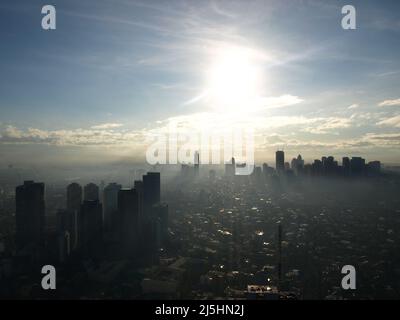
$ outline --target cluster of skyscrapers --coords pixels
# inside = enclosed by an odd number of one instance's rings
[[[134,181],[133,188],[124,188],[116,183],[110,183],[102,191],[95,183],[89,183],[83,187],[75,182],[67,186],[65,209],[58,210],[56,220],[57,258],[58,262],[64,262],[70,255],[75,253],[85,257],[99,257],[103,252],[107,242],[118,244],[120,254],[126,257],[135,257],[144,251],[149,252],[158,248],[165,238],[168,226],[168,205],[161,203],[160,190],[160,172],[149,172],[143,176],[143,180]],[[16,187],[16,238],[17,248],[20,252],[24,251],[34,255],[34,258],[40,258],[40,253],[46,249],[47,254],[52,251],[47,248],[49,240],[45,233],[45,187],[43,183],[36,183],[32,181],[25,181],[23,185]]]
[[[297,158],[293,158],[290,163],[285,161],[285,156],[284,151],[278,150],[276,153],[276,169],[277,173],[287,173],[304,174],[316,176],[338,176],[342,175],[347,176],[361,176],[378,174],[381,169],[381,165],[380,161],[373,161],[366,163],[366,160],[361,157],[342,157],[342,165],[339,165],[337,160],[335,160],[333,156],[323,156],[321,160],[317,159],[311,164],[305,164],[300,154]]]

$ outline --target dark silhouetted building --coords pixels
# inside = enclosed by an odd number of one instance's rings
[[[144,205],[145,211],[148,207],[149,208],[155,204],[159,203],[160,201],[161,194],[160,193],[160,173],[158,172],[148,172],[147,174],[143,176],[143,191]]]
[[[139,228],[140,224],[139,217],[139,197],[138,192],[134,189],[121,189],[118,193],[118,204],[119,226],[121,237],[123,244],[124,249],[128,251],[128,253],[133,253],[138,246],[139,233],[140,229]]]
[[[264,163],[262,167],[263,169],[263,174],[265,178],[269,178],[273,175],[275,170],[266,163]]]
[[[337,161],[335,161],[333,156],[327,156],[329,157],[324,157],[322,158],[323,172],[324,175],[332,176],[337,174],[338,172],[338,165]]]
[[[197,177],[199,176],[200,157],[200,155],[198,151],[195,151],[194,156],[194,176]]]
[[[107,228],[111,227],[115,221],[116,216],[118,211],[118,194],[119,190],[123,187],[119,184],[115,183],[110,183],[104,188],[103,195],[103,207],[104,213],[103,217],[104,221],[104,226]]]
[[[301,155],[299,154],[297,158],[293,158],[291,162],[291,169],[297,174],[302,173],[304,168],[304,160],[303,160]]]
[[[137,192],[138,193],[139,205],[139,224],[141,224],[143,219],[144,211],[143,213],[144,207],[143,209],[144,201],[144,192],[143,181],[139,180],[135,180],[134,183],[134,188]]]
[[[290,170],[290,166],[289,162],[285,162],[284,165],[284,169],[285,171]]]
[[[70,233],[70,240],[71,250],[73,250],[77,247],[79,239],[78,238],[78,227],[80,211],[83,195],[82,188],[79,184],[75,183],[71,183],[71,184],[67,186],[67,209],[69,216],[69,224],[68,229]]]
[[[44,183],[36,183],[33,181],[25,181],[23,185],[18,186],[16,189],[16,237],[17,247],[21,249],[28,245],[33,245],[39,247],[43,245],[44,235],[45,213],[45,202],[44,197],[45,187]]]
[[[278,151],[280,150],[276,151],[276,169],[278,173],[283,172],[285,169],[285,160],[284,151]]]
[[[81,236],[79,237],[81,240],[80,245],[86,255],[87,254],[95,253],[101,248],[102,244],[103,221],[102,218],[102,207],[101,203],[97,200],[85,200],[81,206],[80,223],[80,232]]]
[[[71,236],[70,232],[71,222],[71,212],[67,210],[58,210],[57,215],[57,225],[56,230],[57,228],[58,251],[58,258],[59,262],[63,262],[67,259],[71,252]]]
[[[379,174],[381,170],[381,162],[379,161],[370,161],[367,166],[368,174],[373,175]]]
[[[99,188],[96,184],[90,183],[84,187],[84,200],[87,201],[91,200],[94,201],[99,201]]]
[[[82,188],[79,184],[75,183],[72,183],[67,186],[67,210],[70,211],[79,211],[82,203],[82,197],[83,195]]]
[[[350,163],[351,171],[351,175],[354,176],[359,176],[364,174],[365,172],[365,159],[364,159],[360,157],[352,157]]]
[[[344,175],[348,176],[349,174],[350,176],[351,169],[350,165],[350,161],[349,157],[343,157],[342,160],[342,167]]]
[[[317,159],[313,162],[311,169],[312,175],[315,176],[321,176],[323,173],[323,162],[321,160]]]
[[[194,176],[197,177],[199,176],[200,170],[200,154],[197,150],[194,154]]]

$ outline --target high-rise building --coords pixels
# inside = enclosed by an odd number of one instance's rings
[[[251,175],[253,181],[257,183],[257,184],[261,184],[262,182],[262,177],[263,179],[262,172],[262,168],[259,166],[255,166],[253,171]]]
[[[293,158],[291,162],[291,169],[292,169],[294,173],[299,174],[303,172],[304,164],[304,160],[303,160],[301,155],[300,154],[296,157],[298,158]]]
[[[79,211],[82,203],[82,187],[78,184],[76,183],[72,183],[67,186],[67,206],[66,206],[68,211]]]
[[[134,187],[138,193],[143,192],[143,181],[141,180],[135,180],[134,183]]]
[[[299,154],[296,160],[297,164],[297,170],[298,172],[303,170],[304,166],[304,161],[301,155]]]
[[[70,219],[71,215],[71,211],[65,210],[58,210],[57,215],[57,230],[58,248],[58,252],[59,262],[64,262],[70,254],[71,250],[71,240],[70,227],[71,223]]]
[[[81,206],[80,223],[80,245],[83,249],[85,253],[90,253],[96,251],[101,248],[102,234],[103,228],[102,211],[102,207],[101,203],[97,200],[85,200]]]
[[[72,183],[67,186],[67,203],[66,207],[68,212],[69,220],[69,224],[68,228],[70,235],[70,247],[72,251],[77,247],[78,243],[78,227],[80,210],[82,202],[83,193],[82,188],[78,183]]]
[[[198,151],[195,151],[194,156],[194,173],[195,177],[199,176],[200,157],[200,155]]]
[[[104,188],[103,195],[103,218],[104,226],[107,228],[111,227],[115,219],[118,209],[118,194],[119,190],[123,187],[119,184],[115,183],[110,183]]]
[[[350,160],[349,157],[343,157],[342,160],[342,164],[343,172],[345,175],[349,175],[351,170],[350,164]]]
[[[158,172],[148,172],[147,174],[143,176],[143,188],[144,208],[145,210],[156,204],[160,202],[161,193],[160,190],[160,173]]]
[[[139,180],[135,180],[134,183],[134,188],[137,192],[138,193],[139,205],[139,224],[141,224],[142,223],[143,215],[144,189],[143,185],[143,181]]]
[[[282,151],[278,150],[277,152],[276,150],[276,169],[278,173],[281,172],[283,172],[285,169],[285,160],[284,151]]]
[[[375,174],[379,174],[381,170],[381,162],[379,161],[372,161],[367,164],[368,173],[373,175]]]
[[[87,201],[91,200],[94,201],[99,201],[99,188],[96,184],[92,183],[88,183],[84,188],[84,200]]]
[[[295,172],[297,172],[297,160],[298,159],[294,158],[291,160],[291,164],[290,165],[291,169]]]
[[[350,161],[351,175],[355,175],[355,176],[364,174],[365,172],[365,159],[364,159],[360,157],[352,157]]]
[[[138,246],[138,238],[140,230],[139,211],[139,197],[138,192],[134,189],[120,189],[118,193],[118,204],[119,226],[121,237],[125,248],[131,252]]]
[[[317,159],[315,159],[311,167],[311,169],[312,175],[317,176],[318,176],[322,175],[323,171],[323,162],[321,160]]]
[[[267,163],[264,163],[263,166],[263,174],[265,178],[267,178],[271,177],[274,173],[274,169],[271,167],[269,167]]]
[[[44,183],[36,183],[33,181],[25,181],[23,185],[18,186],[16,189],[16,237],[17,247],[21,249],[29,244],[39,247],[43,244],[45,216],[45,203],[44,196],[45,188]]]
[[[337,172],[338,168],[337,161],[335,161],[333,156],[329,156],[327,157],[323,157],[323,171],[325,175],[335,175]]]

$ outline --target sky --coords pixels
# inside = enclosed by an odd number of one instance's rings
[[[276,149],[284,149],[289,158],[302,154],[307,163],[324,155],[343,156],[364,156],[368,161],[379,160],[386,164],[400,164],[400,1],[363,0],[333,1],[299,0],[289,1],[216,1],[181,1],[75,0],[46,2],[33,0],[2,0],[0,8],[0,164],[70,164],[127,161],[144,161],[149,136],[166,129],[172,123],[195,130],[213,130],[241,125],[255,130],[255,157],[257,162],[272,162]],[[356,9],[356,30],[344,30],[341,26],[341,7],[351,3]],[[43,30],[41,9],[47,3],[56,7],[56,30]]]

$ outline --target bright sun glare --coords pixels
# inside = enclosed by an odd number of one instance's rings
[[[219,50],[211,64],[211,66],[207,73],[207,78],[208,96],[213,107],[217,110],[235,112],[246,108],[246,110],[252,109],[260,96],[261,84],[261,73],[253,52],[249,49],[237,47],[228,47]]]

